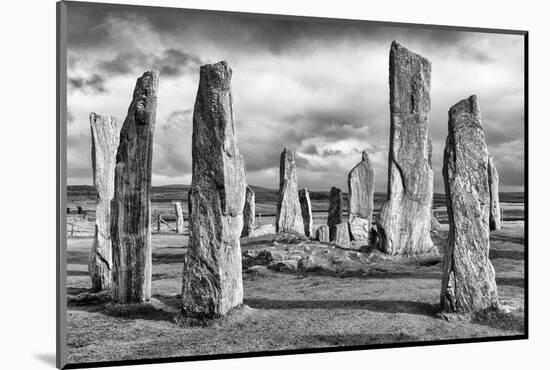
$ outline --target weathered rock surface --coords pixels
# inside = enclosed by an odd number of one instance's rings
[[[501,230],[501,217],[499,201],[499,177],[495,163],[493,157],[489,155],[488,164],[488,176],[490,195],[490,202],[491,206],[489,216],[489,222],[490,230]]]
[[[313,222],[313,218],[312,214],[311,203],[309,195],[307,188],[302,188],[299,193],[299,199],[301,207],[301,212],[303,220],[304,230],[306,236],[311,237],[313,236],[313,230],[312,232]]]
[[[279,196],[277,207],[276,222],[276,226],[277,232],[291,232],[304,234],[304,226],[299,199],[295,159],[292,151],[284,147],[280,160],[280,173]]]
[[[498,296],[494,270],[489,258],[490,243],[489,238],[490,191],[488,177],[488,154],[480,114],[480,109],[475,95],[452,106],[449,112],[448,134],[445,148],[443,173],[449,219],[449,233],[448,242],[445,250],[441,296],[441,307],[443,311],[464,313],[480,311],[490,308],[498,308]]]
[[[243,227],[241,237],[249,236],[254,229],[255,219],[255,194],[253,190],[247,185],[246,190],[245,202],[243,212]]]
[[[263,245],[259,245],[255,242],[247,246],[247,242],[243,244],[242,266],[248,276],[268,275],[276,272],[305,273],[339,276],[387,276],[388,271],[406,276],[425,274],[439,274],[441,257],[437,256],[421,256],[409,259],[399,256],[391,256],[376,250],[357,251],[344,248],[340,248],[333,244],[320,243],[304,237],[289,238],[287,234],[278,234]]]
[[[374,167],[366,151],[362,152],[362,161],[357,164],[350,172],[348,176],[348,198],[349,224],[350,232],[352,240],[368,244],[369,240],[369,232],[371,224],[374,205]]]
[[[111,226],[110,209],[111,201],[114,195],[114,182],[116,158],[119,142],[120,125],[116,117],[93,113],[90,113],[90,119],[92,147],[91,152],[94,187],[97,193],[96,206],[95,233],[89,260],[89,271],[91,278],[93,291],[99,291],[111,288],[112,280],[112,254],[110,224]]]
[[[411,255],[429,253],[437,253],[430,236],[431,211],[433,192],[433,173],[431,163],[431,141],[429,137],[429,126],[431,63],[427,59],[410,51],[394,41],[391,46],[390,55],[390,110],[391,114],[389,159],[388,200],[381,209],[378,228],[381,250],[391,255]]]
[[[176,217],[176,233],[179,234],[183,234],[184,230],[184,220],[182,207],[181,202],[174,202]]]
[[[276,234],[276,230],[274,225],[270,224],[266,224],[261,226],[254,230],[249,234],[249,237],[257,237],[261,236],[268,235]]]
[[[147,71],[137,80],[131,104],[121,130],[115,171],[114,196],[111,206],[111,232],[113,256],[113,302],[118,303],[139,303],[150,300],[151,294],[152,259],[151,238],[151,219],[150,198],[153,139],[156,115],[159,75],[158,71]]]
[[[332,240],[336,245],[345,247],[349,245],[350,243],[350,234],[349,227],[348,223],[344,222],[334,226],[334,231],[333,240]]]
[[[329,226],[327,225],[321,225],[316,231],[316,235],[315,237],[317,241],[322,242],[329,242],[330,240],[330,233]]]
[[[343,220],[343,197],[341,189],[334,187],[332,187],[330,191],[329,200],[329,208],[327,224],[329,228],[330,238],[331,241],[334,241],[336,230],[336,225],[341,224]]]
[[[246,185],[244,161],[238,149],[233,116],[231,83],[232,71],[226,61],[201,66],[199,86],[195,103],[193,120],[192,161],[193,174],[190,193],[189,250],[184,260],[182,298],[182,311],[185,316],[200,317],[214,317],[226,314],[229,310],[242,303],[243,294],[240,237],[243,226],[243,211],[246,193]]]

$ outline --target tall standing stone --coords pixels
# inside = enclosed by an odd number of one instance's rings
[[[430,236],[431,210],[433,191],[433,173],[431,163],[431,142],[429,136],[429,125],[431,64],[429,60],[410,51],[395,41],[391,44],[389,69],[390,99],[390,111],[391,115],[389,161],[388,200],[381,209],[378,228],[381,250],[391,255],[410,255],[428,253],[437,253]]]
[[[255,194],[253,190],[248,186],[246,188],[246,194],[244,207],[243,212],[243,227],[241,237],[249,236],[254,229],[255,219]]]
[[[343,197],[341,189],[334,187],[332,187],[330,191],[329,200],[329,208],[327,224],[329,228],[330,241],[334,241],[336,234],[336,225],[342,223],[343,219]]]
[[[182,292],[182,310],[184,315],[196,317],[215,317],[226,314],[229,310],[241,304],[243,299],[242,268],[240,238],[243,226],[243,210],[245,202],[246,184],[244,160],[238,149],[237,138],[234,125],[231,83],[232,71],[227,62],[223,61],[214,64],[201,65],[199,85],[194,108],[192,146],[192,180],[190,194],[190,211],[189,224],[190,238],[189,249],[184,261]]]
[[[276,228],[277,232],[287,232],[304,234],[304,227],[299,199],[295,159],[292,151],[286,148],[281,152],[280,165],[280,180],[276,219]]]
[[[489,231],[490,193],[488,177],[488,154],[483,131],[479,106],[475,95],[452,106],[449,112],[448,135],[445,148],[443,173],[447,203],[447,210],[449,218],[449,235],[444,257],[443,276],[441,295],[441,308],[447,312],[475,312],[490,308],[498,308],[498,296],[494,270],[489,258]]]
[[[313,233],[312,229],[313,225],[313,219],[311,205],[310,197],[307,188],[304,188],[299,191],[299,199],[301,207],[301,212],[303,220],[304,229],[305,235],[309,237],[313,237]]]
[[[374,206],[374,167],[366,151],[362,152],[362,161],[357,164],[350,172],[348,176],[348,199],[349,221],[350,234],[353,240],[360,242],[364,242],[368,243],[370,226],[372,219],[372,214]]]
[[[501,230],[501,217],[499,199],[499,176],[492,156],[489,156],[488,163],[488,176],[490,195],[490,201],[491,207],[489,215],[489,222],[490,230]]]
[[[146,71],[137,81],[132,100],[120,133],[120,142],[116,158],[114,189],[114,196],[111,206],[111,230],[113,257],[113,301],[120,303],[139,303],[149,300],[151,295],[151,279],[152,269],[150,190],[151,186],[153,139],[155,125],[159,76],[158,71]]]
[[[116,117],[93,113],[90,113],[90,119],[92,147],[91,152],[93,175],[93,183],[97,194],[96,205],[95,233],[89,260],[89,270],[92,282],[92,290],[97,291],[111,288],[112,280],[112,254],[110,226],[111,222],[110,213],[110,205],[114,195],[114,182],[116,157],[119,141],[120,125]]]
[[[176,202],[174,203],[176,218],[176,233],[179,234],[183,234],[184,230],[184,220],[182,207],[181,202]]]

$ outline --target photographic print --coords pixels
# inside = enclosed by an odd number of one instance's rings
[[[527,132],[526,60],[527,32],[229,12],[73,2],[58,2],[58,194],[58,367],[76,367],[456,343],[527,338]]]

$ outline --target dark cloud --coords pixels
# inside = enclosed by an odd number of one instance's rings
[[[70,89],[78,90],[87,93],[106,93],[107,89],[105,86],[105,81],[103,77],[98,74],[93,74],[89,77],[68,77],[68,85]]]
[[[169,48],[164,50],[157,55],[151,54],[147,54],[139,50],[125,51],[119,53],[111,59],[98,62],[97,68],[109,74],[134,74],[138,71],[146,70],[151,68],[159,70],[160,74],[163,78],[170,77],[176,77],[185,73],[198,71],[198,67],[203,63],[198,56],[190,54],[178,49]]]

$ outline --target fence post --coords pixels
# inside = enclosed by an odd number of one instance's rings
[[[157,215],[157,231],[160,232],[161,226],[161,216],[159,212]]]
[[[71,237],[73,237],[74,233],[74,224],[71,223]]]
[[[500,208],[500,219],[502,223],[504,220],[503,212],[503,208]]]
[[[258,224],[259,222],[258,226],[261,226],[261,213],[259,213],[258,216]]]

